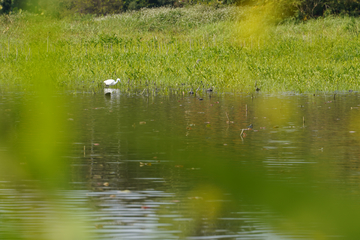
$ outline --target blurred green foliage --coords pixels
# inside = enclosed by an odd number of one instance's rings
[[[10,116],[7,121],[2,121],[3,126],[0,136],[2,136],[1,142],[9,148],[12,155],[8,156],[13,161],[2,161],[1,164],[10,164],[16,166],[3,168],[0,169],[12,169],[20,172],[8,175],[14,177],[14,180],[22,180],[28,178],[38,180],[42,188],[54,189],[54,187],[66,187],[67,179],[64,161],[59,157],[65,153],[70,139],[67,139],[68,126],[62,106],[64,103],[62,97],[57,95],[54,80],[62,66],[58,59],[54,58],[51,53],[47,52],[46,44],[38,44],[35,39],[28,35],[32,35],[32,31],[36,31],[39,36],[46,35],[50,32],[56,32],[56,30],[50,26],[39,28],[35,25],[24,30],[23,34],[27,37],[28,44],[31,46],[36,62],[26,61],[22,63],[18,72],[20,78],[24,79],[23,85],[19,83],[17,79],[12,78],[14,86],[18,86],[22,85],[21,89],[26,92],[30,92],[33,97],[21,98],[16,104],[8,106]],[[16,116],[10,113],[18,113]],[[12,124],[17,121],[16,125]]]
[[[164,6],[179,7],[198,4],[212,6],[216,8],[229,5],[246,6],[262,6],[271,5],[275,6],[273,14],[279,16],[279,13],[283,18],[294,17],[301,19],[305,19],[332,14],[344,14],[354,16],[360,15],[360,1],[356,0],[352,1],[348,0],[342,0],[338,1],[334,0],[249,0],[162,0],[50,0],[0,0],[1,6],[0,12],[4,13],[15,12],[21,10],[25,10],[37,13],[45,13],[57,16],[63,16],[76,13],[85,14],[93,14],[100,15],[115,14],[128,11],[138,10],[144,8],[151,8]]]
[[[70,176],[69,171],[70,165],[65,157],[68,153],[74,135],[70,127],[66,110],[67,100],[55,89],[54,78],[60,74],[62,65],[47,48],[47,41],[37,42],[38,38],[33,36],[35,31],[40,38],[50,39],[49,32],[56,34],[56,26],[42,26],[35,24],[24,29],[22,33],[26,38],[36,61],[26,61],[21,63],[17,71],[24,81],[21,85],[16,77],[11,79],[13,86],[21,87],[21,93],[17,91],[2,91],[1,97],[3,102],[1,107],[0,132],[0,148],[5,151],[0,151],[0,180],[2,184],[1,189],[0,201],[11,207],[6,211],[2,211],[0,215],[0,239],[25,239],[29,240],[42,239],[58,240],[63,239],[89,239],[89,234],[83,231],[86,224],[85,219],[74,217],[73,213],[77,210],[70,204],[66,204],[66,197],[60,192],[69,189]],[[33,200],[26,202],[26,207],[21,208],[25,198]],[[40,206],[46,206],[46,211]],[[46,215],[46,220],[40,220]],[[12,196],[8,197],[10,191]],[[18,217],[24,215],[27,217]]]

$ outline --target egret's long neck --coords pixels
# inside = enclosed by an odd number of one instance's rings
[[[118,78],[115,83],[120,82],[120,79]]]

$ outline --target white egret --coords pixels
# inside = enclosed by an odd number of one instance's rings
[[[116,78],[118,79],[116,81],[112,79],[105,80],[104,82],[106,86],[107,87],[117,84],[119,81],[120,83],[120,78]]]

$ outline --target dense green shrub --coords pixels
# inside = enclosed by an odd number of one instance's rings
[[[299,6],[299,13],[303,16],[307,16],[312,17],[321,16],[332,13],[333,14],[346,14],[354,16],[358,16],[360,12],[360,1],[356,0],[302,0],[300,5]]]
[[[112,14],[119,13],[123,11],[123,0],[72,0],[71,5],[73,9],[74,10],[79,13],[88,14],[101,14],[99,15]]]
[[[0,6],[0,12],[5,13],[9,13],[11,9],[11,0],[0,0],[1,5]]]
[[[303,20],[315,17],[331,14],[336,14],[356,16],[360,15],[360,0],[0,0],[0,12],[5,13],[22,9],[37,13],[44,13],[56,15],[72,14],[74,13],[103,15],[114,14],[129,11],[138,10],[144,8],[151,8],[163,6],[181,7],[187,5],[193,5],[198,4],[212,6],[216,8],[226,5],[232,5],[262,7],[266,6],[267,10],[270,5],[272,15],[278,18],[282,19],[290,17],[296,17]]]
[[[26,10],[31,12],[40,13],[58,14],[71,13],[90,14],[103,15],[120,13],[129,10],[137,10],[143,8],[150,8],[164,6],[176,6],[175,0],[0,0],[0,6],[2,6],[2,10],[0,10],[3,13],[8,13],[11,11]]]
[[[277,15],[281,14],[286,17],[290,16],[293,17],[297,17],[301,19],[305,19],[323,16],[330,14],[358,16],[360,13],[360,0],[269,0],[237,0],[237,5],[246,5],[263,6],[268,4],[272,4],[276,6]]]

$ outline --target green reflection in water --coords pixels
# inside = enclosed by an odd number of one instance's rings
[[[113,89],[109,97],[99,94],[69,94],[66,101],[54,93],[31,96],[3,99],[2,140],[2,169],[17,170],[10,174],[3,174],[8,181],[12,175],[19,180],[35,179],[44,199],[56,207],[60,201],[48,196],[55,189],[66,188],[66,181],[82,183],[81,188],[105,197],[96,197],[95,205],[106,210],[105,203],[128,204],[133,211],[153,211],[161,223],[167,223],[160,229],[175,230],[174,235],[184,236],[202,236],[229,235],[237,237],[255,235],[261,221],[271,225],[269,232],[274,231],[280,235],[286,233],[293,237],[325,239],[337,236],[352,238],[358,235],[357,221],[359,216],[358,193],[359,138],[356,120],[358,94],[328,95],[242,95],[203,93],[201,101],[198,96],[177,95],[159,96],[129,95]],[[162,201],[164,205],[147,207],[146,202],[139,198],[119,199],[119,195],[134,197],[135,193],[142,197]],[[151,192],[159,191],[174,194],[165,199],[147,197],[145,190]],[[105,231],[107,226],[121,224],[115,221],[95,225]],[[76,143],[66,153],[63,148],[71,142]],[[66,154],[73,158],[67,162],[62,158]],[[249,124],[253,124],[253,129],[248,129]],[[245,227],[256,230],[245,231]]]
[[[93,138],[100,146],[96,153],[107,154],[117,145],[123,155],[120,159],[131,159],[140,161],[139,167],[154,167],[157,161],[171,160],[172,169],[160,170],[159,175],[170,181],[178,176],[179,180],[186,182],[184,191],[199,192],[198,196],[204,195],[204,191],[213,196],[217,194],[207,190],[201,191],[202,187],[231,194],[233,200],[239,200],[246,205],[263,206],[287,220],[276,223],[282,229],[294,233],[300,228],[308,229],[314,238],[336,235],[353,236],[357,234],[356,227],[351,224],[356,222],[358,208],[355,203],[357,198],[357,171],[353,169],[358,163],[357,150],[358,139],[351,126],[351,106],[356,105],[357,95],[341,95],[334,99],[333,95],[268,96],[264,95],[250,96],[212,95],[211,99],[207,96],[202,101],[195,97],[179,96],[157,97],[127,97],[114,94],[110,99],[98,99],[89,115],[94,118],[89,128],[94,132]],[[245,130],[246,135],[240,136],[241,130],[251,123],[255,126],[252,130]],[[186,171],[196,171],[188,181]],[[185,200],[198,198],[183,193]],[[152,162],[153,166],[140,165],[146,161]],[[103,100],[106,106],[100,110]],[[339,221],[340,217],[350,221]],[[197,206],[189,212],[194,212]],[[187,233],[194,233],[193,229]]]

